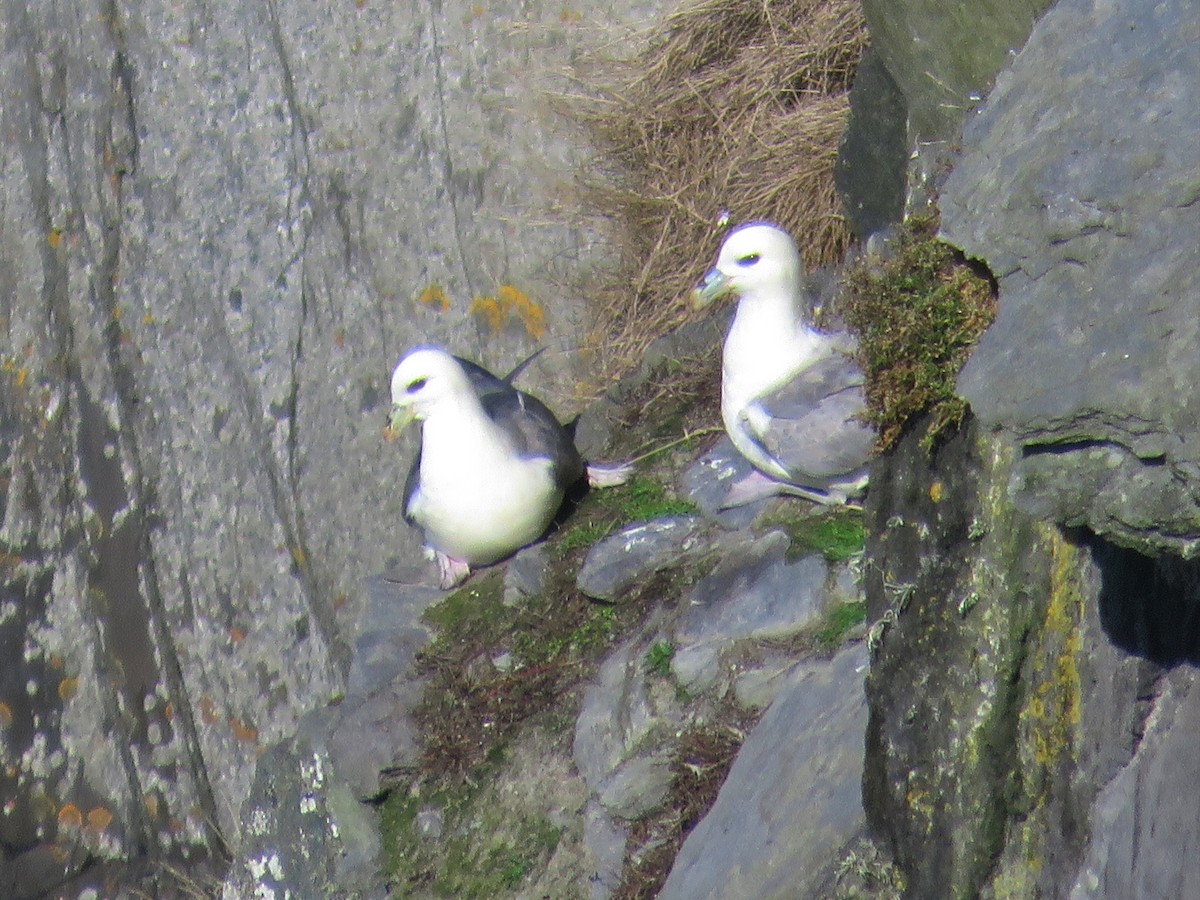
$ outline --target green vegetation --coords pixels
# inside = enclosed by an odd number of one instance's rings
[[[833,649],[840,645],[843,640],[850,631],[863,623],[866,617],[866,605],[864,601],[853,601],[839,605],[829,612],[823,625],[816,633],[816,638],[820,645],[827,649]]]
[[[381,830],[385,844],[387,873],[396,880],[403,893],[418,885],[441,897],[492,897],[515,890],[529,872],[549,858],[558,845],[563,830],[541,816],[493,802],[484,802],[477,787],[482,779],[440,788],[427,797],[398,791],[388,797],[381,809]],[[423,836],[418,817],[424,809],[439,820],[440,837]],[[495,764],[478,773],[494,776]]]
[[[656,641],[646,653],[644,663],[645,671],[651,675],[664,678],[669,676],[671,664],[676,652],[675,645],[669,641]]]
[[[553,542],[553,547],[560,556],[588,548],[613,531],[632,523],[666,517],[694,514],[698,510],[691,502],[670,496],[663,484],[637,475],[624,485],[590,493],[574,513],[568,526],[563,529]]]
[[[791,542],[787,555],[789,559],[798,559],[814,553],[822,553],[829,562],[842,562],[863,550],[865,537],[861,510],[844,507],[830,507],[813,515],[808,504],[781,504],[778,508],[764,516],[760,522],[763,527],[780,528],[786,532]]]
[[[894,255],[879,268],[866,261],[846,274],[847,299],[843,317],[859,337],[859,359],[867,376],[868,419],[880,430],[880,449],[892,447],[909,421],[928,410],[933,417],[922,443],[928,451],[947,429],[957,427],[966,411],[966,403],[955,395],[955,380],[972,347],[994,318],[996,297],[992,282],[950,245],[936,239],[936,218],[913,218],[901,228]]]

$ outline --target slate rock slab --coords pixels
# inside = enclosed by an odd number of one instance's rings
[[[1000,282],[999,314],[960,375],[958,387],[985,427],[1001,428],[1023,448],[1010,482],[1021,507],[1036,515],[1091,529],[1135,548],[1191,553],[1200,548],[1200,394],[1194,387],[1200,372],[1200,269],[1195,262],[1200,233],[1200,192],[1195,139],[1200,123],[1194,88],[1200,81],[1200,22],[1191,3],[1175,0],[1150,5],[1127,0],[1101,4],[1086,0],[1063,0],[1045,15],[965,133],[963,155],[944,187],[941,204],[943,236],[987,263]]]
[[[617,600],[638,582],[665,568],[679,564],[682,558],[707,551],[712,545],[701,537],[703,520],[694,516],[684,516],[636,523],[604,538],[591,548],[577,576],[577,586],[587,596],[602,600]]]
[[[1092,898],[1200,897],[1200,818],[1193,788],[1200,780],[1200,756],[1196,752],[1196,736],[1200,731],[1200,696],[1195,669],[1181,667],[1168,675],[1165,690],[1157,700],[1155,714],[1148,720],[1146,734],[1131,762],[1102,791],[1093,806],[1090,822],[1092,838],[1070,898],[1076,900]]]
[[[867,664],[867,650],[863,643],[848,646],[830,661],[801,663],[741,749],[712,809],[686,839],[659,897],[663,900],[699,900],[703,898],[790,898],[811,896],[823,867],[862,828],[861,779],[867,710],[862,684]]]

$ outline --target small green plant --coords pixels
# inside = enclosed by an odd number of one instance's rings
[[[644,670],[651,675],[664,678],[669,676],[671,664],[676,651],[675,645],[671,641],[655,641],[646,653],[644,661]]]
[[[827,616],[825,624],[818,631],[816,635],[818,642],[827,649],[836,648],[850,631],[864,622],[866,617],[866,606],[864,601],[853,601],[836,606]]]
[[[901,229],[895,254],[878,269],[865,262],[847,273],[846,322],[859,337],[859,358],[867,377],[868,419],[880,430],[880,449],[887,449],[896,442],[908,421],[929,410],[933,418],[922,442],[928,451],[946,429],[957,427],[966,411],[965,401],[955,395],[955,378],[975,343],[994,318],[996,297],[992,281],[964,259],[959,251],[936,238],[937,219],[930,217],[910,219]]]

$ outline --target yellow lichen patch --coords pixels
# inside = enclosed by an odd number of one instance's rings
[[[935,503],[940,502],[944,494],[944,484],[940,481],[935,481],[929,486],[928,493],[931,501]]]
[[[302,547],[297,546],[291,547],[291,554],[293,559],[297,566],[303,566],[306,561],[306,555]]]
[[[29,375],[29,370],[23,367],[17,371],[15,382],[17,388],[24,387]]]
[[[1083,647],[1080,626],[1082,615],[1082,596],[1077,580],[1078,550],[1055,533],[1050,541],[1051,561],[1049,601],[1042,628],[1047,667],[1045,674],[1033,689],[1020,718],[1029,738],[1025,753],[1033,763],[1052,774],[1075,745],[1076,730],[1081,720],[1081,678],[1077,664]]]
[[[439,283],[432,283],[421,291],[417,298],[417,302],[421,305],[433,308],[440,312],[446,312],[450,306],[449,298]]]
[[[46,241],[52,249],[59,249],[62,244],[63,238],[63,233],[61,229],[57,228],[52,228],[47,235]]]
[[[87,828],[92,831],[97,832],[102,832],[111,823],[113,816],[111,812],[103,807],[95,807],[88,812],[87,817]]]
[[[512,285],[504,284],[499,287],[497,294],[498,301],[501,309],[505,314],[514,314],[518,316],[530,337],[539,341],[545,333],[545,313],[541,306],[534,301],[529,296]]]
[[[492,333],[498,333],[503,325],[504,311],[496,298],[489,296],[479,296],[474,298],[468,310],[468,315],[478,316],[484,320]]]
[[[83,816],[78,807],[73,804],[68,803],[59,810],[57,817],[58,824],[62,827],[68,829],[77,829],[82,827],[83,820]]]
[[[58,693],[61,700],[67,701],[73,698],[78,692],[78,679],[73,677],[61,679],[58,686]]]
[[[143,800],[143,804],[146,811],[152,818],[157,818],[159,809],[159,801],[157,796],[153,794],[145,794]]]

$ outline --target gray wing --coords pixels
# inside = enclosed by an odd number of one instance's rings
[[[413,500],[420,487],[421,446],[419,445],[406,479],[403,494],[403,519],[410,524],[416,524],[411,511]]]
[[[749,432],[766,452],[794,476],[797,483],[820,488],[839,482],[863,469],[872,454],[877,438],[876,431],[860,419],[865,407],[864,376],[852,357],[835,351],[798,373],[789,383],[751,403],[750,414],[742,413]]]
[[[492,390],[480,396],[480,402],[489,418],[503,430],[521,457],[545,457],[551,460],[554,479],[558,486],[565,489],[580,479],[585,471],[584,464],[567,430],[541,401],[531,395],[504,384],[504,390]]]

